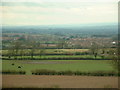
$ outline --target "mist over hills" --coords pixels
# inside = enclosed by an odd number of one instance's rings
[[[118,26],[115,24],[108,24],[102,25],[102,24],[100,25],[49,25],[33,26],[3,26],[2,28],[2,32],[5,33],[9,33],[7,32],[12,33],[27,33],[42,34],[62,34],[60,35],[69,34],[76,34],[91,35],[114,35],[118,34]]]

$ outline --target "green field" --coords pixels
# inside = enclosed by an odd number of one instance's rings
[[[88,49],[44,49],[45,51],[43,52],[47,53],[51,53],[49,54],[56,53],[70,53],[83,52],[88,52],[90,50]],[[2,54],[7,54],[8,52],[8,50],[0,50],[1,53],[2,51]],[[30,49],[24,49],[23,52],[25,53],[29,53]],[[38,50],[37,48],[34,53],[37,54],[39,54],[39,50],[42,50],[40,49]],[[19,51],[19,53],[20,53],[20,52]]]
[[[20,70],[28,72],[25,74],[30,75],[32,70],[46,69],[48,70],[63,71],[69,70],[72,71],[81,71],[86,72],[101,71],[114,71],[112,64],[111,66],[111,61],[107,60],[3,60],[2,63],[2,67],[3,71],[6,70],[13,70],[20,71]],[[13,62],[16,65],[12,65]],[[18,66],[21,66],[21,68],[18,68]]]

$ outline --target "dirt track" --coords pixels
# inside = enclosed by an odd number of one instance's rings
[[[118,86],[118,77],[102,77],[86,76],[48,76],[42,75],[44,76],[30,75],[26,76],[28,75],[3,75],[2,77],[3,81],[2,83],[3,87],[8,87],[6,88],[15,87],[19,87],[26,88],[24,87],[35,88],[117,88]]]

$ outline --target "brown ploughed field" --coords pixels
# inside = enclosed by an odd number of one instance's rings
[[[3,88],[117,88],[118,86],[118,77],[101,77],[95,76],[97,77],[93,76],[61,76],[53,75],[55,76],[43,75],[38,76],[40,75],[2,75],[2,81],[3,79],[2,84]]]

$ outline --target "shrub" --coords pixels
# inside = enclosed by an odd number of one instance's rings
[[[75,55],[88,55],[90,53],[86,52],[75,52]]]

